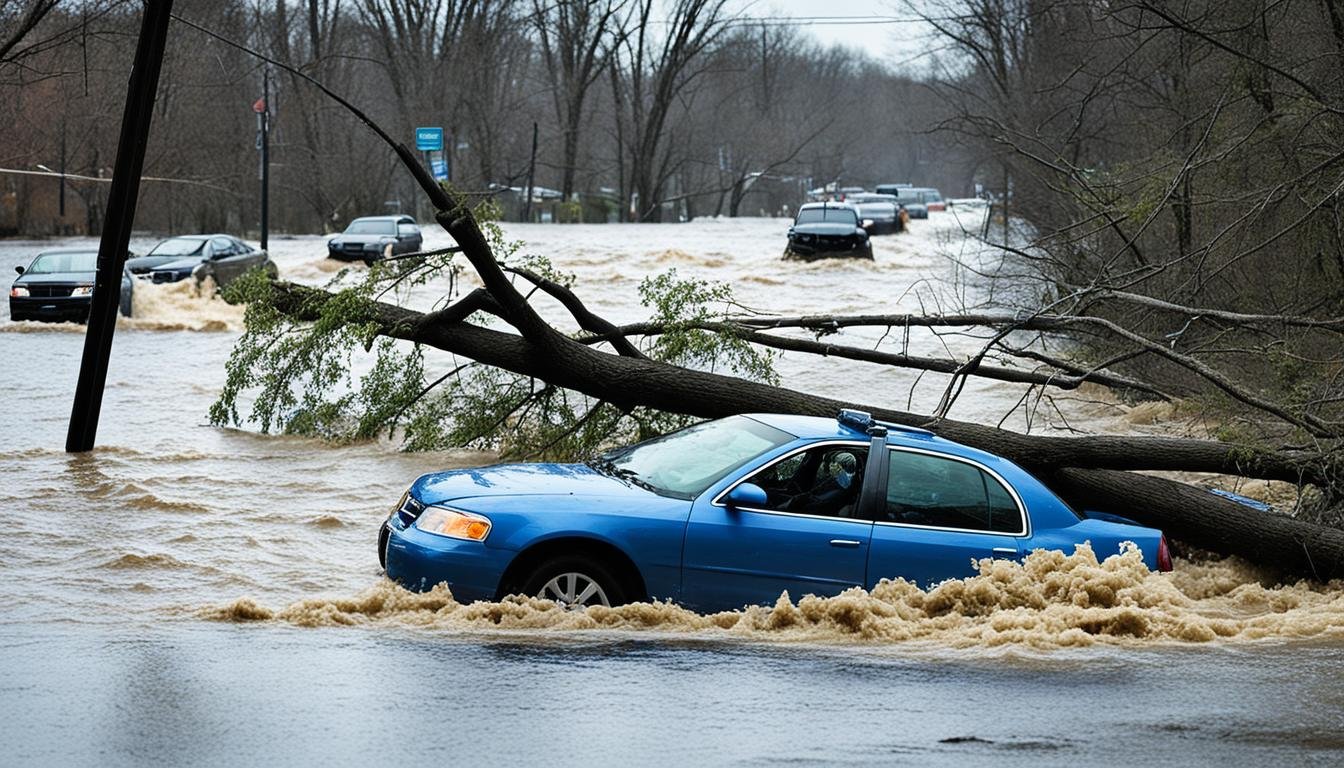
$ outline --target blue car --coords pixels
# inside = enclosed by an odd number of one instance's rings
[[[975,574],[973,561],[984,558],[1020,558],[1037,548],[1071,551],[1075,544],[1089,542],[1100,557],[1119,552],[1123,541],[1138,545],[1149,567],[1170,571],[1171,561],[1162,533],[1114,516],[1103,519],[1080,516],[1031,475],[1005,459],[937,437],[928,431],[879,423],[860,411],[842,411],[838,419],[771,414],[744,415],[709,421],[578,464],[508,464],[427,474],[415,480],[379,531],[379,557],[391,579],[420,592],[444,581],[461,602],[524,594],[553,599],[571,608],[665,598],[704,613],[774,602],[782,592],[828,596],[858,585],[870,589],[881,579],[901,577],[923,585]]]

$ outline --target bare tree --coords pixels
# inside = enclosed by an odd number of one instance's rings
[[[664,186],[674,171],[674,159],[667,150],[665,131],[677,100],[705,70],[707,50],[727,31],[726,0],[675,0],[665,18],[657,13],[663,6],[651,0],[635,0],[622,21],[621,33],[610,55],[618,139],[623,154],[622,181],[623,199],[630,204],[634,218],[643,221],[660,221]]]
[[[551,91],[556,119],[562,134],[560,191],[567,200],[574,191],[582,129],[587,115],[585,111],[589,90],[601,76],[611,44],[610,37],[616,20],[628,0],[533,0],[532,23],[535,29]]]

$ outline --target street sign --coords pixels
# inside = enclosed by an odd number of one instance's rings
[[[443,129],[440,127],[417,127],[415,131],[416,149],[423,151],[440,151],[443,147]]]
[[[448,179],[448,164],[446,160],[441,157],[436,157],[430,160],[430,170],[433,177],[436,181],[444,181]]]

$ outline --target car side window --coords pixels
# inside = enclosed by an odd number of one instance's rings
[[[212,254],[217,257],[222,256],[232,255],[234,252],[233,244],[226,238],[215,238],[211,240]]]
[[[1016,534],[1024,531],[1023,519],[1016,501],[998,479],[972,464],[947,458],[893,449],[891,453],[885,507],[879,513],[879,521],[914,525]]]
[[[760,470],[746,480],[759,486],[766,491],[768,501],[762,508],[771,511],[848,518],[855,517],[867,454],[866,446],[827,445],[800,452]]]
[[[418,233],[418,228],[415,224],[407,222],[398,223],[397,230],[397,234],[400,236],[412,236]]]

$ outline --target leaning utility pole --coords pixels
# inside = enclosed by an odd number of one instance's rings
[[[119,301],[120,286],[135,213],[142,169],[173,0],[145,0],[139,39],[129,80],[117,154],[97,260],[97,268],[85,341],[66,444],[67,453],[92,450],[96,434]]]

